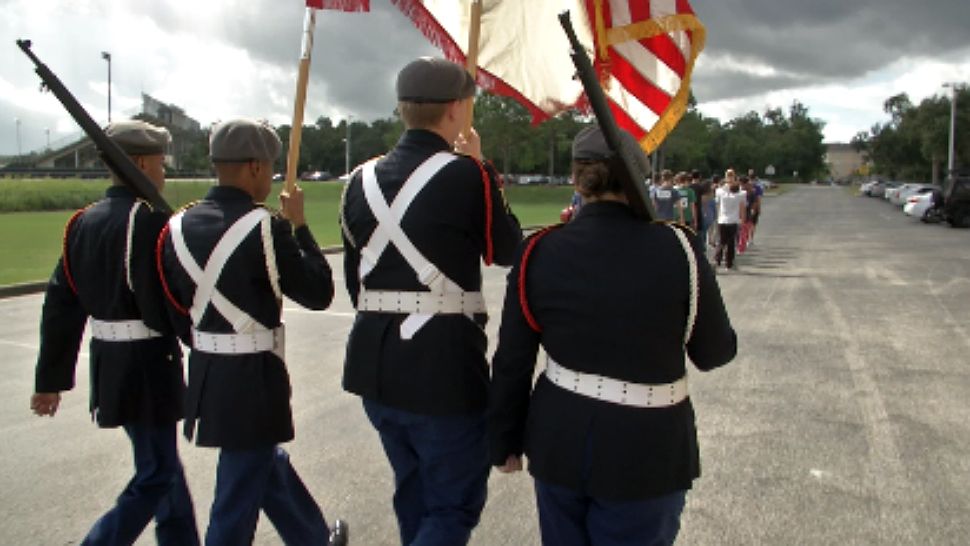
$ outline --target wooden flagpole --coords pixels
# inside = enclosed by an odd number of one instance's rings
[[[293,118],[290,132],[286,174],[284,186],[284,191],[290,193],[296,188],[296,182],[304,113],[313,43],[313,35],[315,27],[316,8],[306,7],[301,57],[299,67]]]
[[[469,37],[468,47],[466,57],[466,69],[474,80],[477,75],[477,69],[480,40],[481,17],[482,5],[481,0],[472,0],[470,14]],[[468,132],[472,125],[474,110],[474,100],[472,100],[469,105],[468,117],[464,128],[464,132]]]

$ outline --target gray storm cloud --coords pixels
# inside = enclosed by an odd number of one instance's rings
[[[300,47],[304,3],[299,0],[250,0],[246,2],[198,1],[197,10],[187,11],[190,1],[121,2],[105,0],[73,1],[0,0],[0,93],[0,156],[16,150],[12,119],[16,116],[30,128],[34,146],[40,143],[41,128],[56,124],[57,105],[40,112],[25,108],[25,95],[36,92],[37,78],[12,41],[23,36],[35,38],[37,49],[86,104],[102,108],[105,66],[98,56],[100,49],[112,49],[117,63],[116,97],[135,100],[141,91],[153,93],[159,80],[149,70],[166,70],[184,60],[164,57],[166,44],[155,44],[154,59],[139,59],[140,44],[114,43],[112,30],[105,21],[123,9],[124,24],[157,26],[170,41],[195,40],[204,50],[228,45],[242,50],[253,62],[239,70],[270,70],[274,77],[254,73],[252,89],[240,90],[237,111],[283,119],[288,115]],[[692,5],[709,31],[703,63],[694,76],[694,93],[699,102],[756,97],[770,91],[801,88],[811,85],[851,81],[904,57],[966,61],[970,47],[970,31],[965,23],[970,13],[966,0],[812,0],[692,0]],[[310,123],[317,115],[347,115],[366,121],[390,116],[394,106],[393,83],[397,70],[415,56],[439,54],[388,0],[372,0],[372,13],[350,14],[328,11],[318,12],[307,119]],[[197,92],[209,100],[233,100],[201,85]],[[206,123],[206,106],[185,106],[190,114]],[[51,4],[58,5],[57,17],[36,13]],[[174,86],[199,86],[199,82],[162,82]]]

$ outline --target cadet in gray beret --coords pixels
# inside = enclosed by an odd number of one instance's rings
[[[275,161],[281,152],[281,141],[274,129],[265,122],[248,119],[235,119],[218,124],[212,131],[210,139],[210,156],[212,161],[216,163],[222,162]]]
[[[146,205],[112,172],[113,184],[106,189],[104,198],[75,213],[64,228],[63,253],[49,280],[40,327],[40,343],[31,408],[38,415],[56,415],[62,392],[72,390],[85,325],[90,332],[90,405],[94,422],[101,428],[124,428],[133,452],[133,476],[110,509],[101,516],[79,542],[86,544],[133,544],[152,520],[156,519],[157,543],[162,546],[196,546],[200,544],[192,501],[178,454],[176,428],[182,416],[185,390],[181,351],[167,315],[154,257],[157,240],[169,216]],[[171,138],[166,130],[139,120],[112,122],[104,131],[161,191],[165,179],[164,152]],[[57,537],[56,542],[67,542],[67,537]]]
[[[106,135],[117,144],[123,151],[132,156],[164,154],[171,140],[170,132],[163,127],[159,127],[140,120],[127,120],[110,123],[105,130]]]
[[[280,444],[295,438],[290,401],[290,380],[284,361],[284,327],[281,321],[282,295],[310,309],[323,310],[333,301],[332,272],[305,220],[302,189],[281,193],[281,215],[274,215],[262,205],[271,191],[274,162],[282,146],[274,129],[264,122],[237,118],[215,126],[210,137],[210,153],[219,183],[203,199],[174,216],[159,248],[160,276],[170,289],[166,294],[178,332],[191,332],[192,351],[189,358],[189,382],[186,400],[186,434],[201,446],[220,448],[214,497],[206,538],[207,545],[252,544],[259,510],[263,510],[285,544],[345,545],[347,538],[347,526],[338,519],[331,528]],[[210,285],[191,272],[203,267],[216,272]],[[177,309],[194,309],[192,313],[179,313]]]
[[[129,155],[138,168],[143,171],[161,193],[165,183],[165,153],[171,140],[171,136],[167,129],[139,120],[126,120],[110,123],[105,130],[105,134],[125,152]],[[112,183],[117,186],[125,186],[124,182],[112,171],[111,175]]]
[[[346,287],[359,313],[349,334],[343,388],[361,397],[368,417],[380,435],[386,456],[395,473],[394,505],[402,544],[466,545],[484,507],[489,469],[485,444],[484,411],[488,382],[480,262],[511,265],[522,233],[502,194],[500,177],[492,164],[482,161],[480,137],[468,124],[476,84],[464,68],[450,61],[425,57],[412,61],[400,71],[396,83],[397,111],[406,128],[396,146],[381,158],[357,168],[347,184],[341,209]],[[388,221],[384,195],[394,197],[392,219]],[[400,248],[420,248],[420,253],[407,251]],[[391,239],[394,246],[377,243]]]
[[[405,66],[399,73],[396,86],[398,100],[402,102],[425,103],[445,103],[468,98],[474,96],[476,87],[475,82],[466,69],[453,62],[444,59],[428,57],[421,57]]]

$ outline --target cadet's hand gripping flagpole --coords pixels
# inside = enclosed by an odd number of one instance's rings
[[[466,69],[474,80],[477,76],[477,64],[480,40],[481,17],[482,5],[481,0],[473,0],[470,7],[469,42],[466,57]],[[464,128],[464,132],[468,132],[472,125],[474,110],[474,96],[472,101],[469,105],[469,114]]]
[[[313,43],[313,34],[315,26],[316,8],[307,7],[305,12],[304,29],[295,100],[293,120],[290,133],[284,190],[289,193],[295,189],[302,131],[303,120]]]

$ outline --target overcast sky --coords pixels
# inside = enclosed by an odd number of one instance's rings
[[[107,122],[107,63],[100,57],[103,50],[112,54],[112,118],[128,117],[139,112],[141,92],[179,106],[204,125],[220,119],[241,116],[266,118],[275,124],[290,123],[305,3],[295,0],[0,0],[0,155],[18,154],[18,125],[22,152],[45,147],[48,135],[53,146],[79,135],[79,129],[51,94],[41,94],[31,65],[14,43],[19,37],[32,39],[35,53],[55,71],[97,121]],[[795,98],[807,105],[812,116],[824,120],[827,141],[848,141],[855,133],[887,119],[881,108],[885,98],[906,91],[914,102],[946,91],[940,86],[947,81],[970,82],[970,1],[955,0],[692,0],[692,5],[708,31],[708,42],[695,70],[694,91],[703,113],[725,121],[752,110],[760,113],[771,107],[787,108]],[[348,116],[368,121],[393,115],[393,83],[397,70],[413,57],[438,53],[388,0],[371,0],[371,14],[319,11],[305,119],[308,123],[323,115],[338,121]]]

